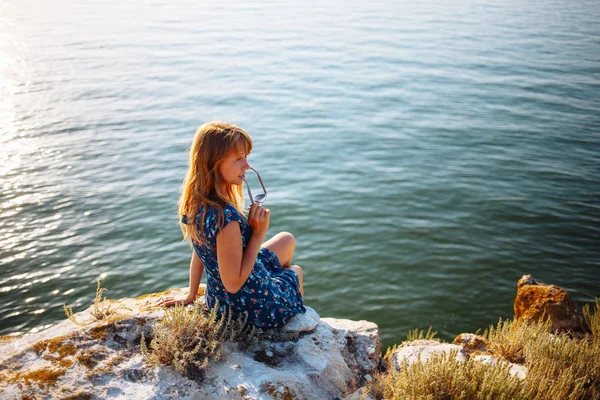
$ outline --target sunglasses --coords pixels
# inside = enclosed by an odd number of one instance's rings
[[[246,185],[251,204],[255,204],[259,205],[259,206],[263,204],[267,197],[267,191],[263,182],[259,174],[256,170],[251,167],[250,166],[250,170],[254,171],[256,173],[259,182],[262,187],[262,189],[263,193],[257,194],[257,195],[253,197],[250,187],[248,183],[245,178],[246,177],[242,177],[242,178]]]

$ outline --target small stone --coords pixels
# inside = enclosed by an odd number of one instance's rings
[[[244,396],[248,393],[248,389],[244,385],[240,384],[241,385],[238,385],[236,389],[242,396]]]
[[[306,312],[302,313],[296,315],[292,318],[283,326],[282,330],[285,332],[311,332],[315,330],[320,320],[320,318],[316,311],[310,307],[305,306]]]
[[[273,357],[274,353],[271,351],[269,350],[265,352],[265,355],[268,357]]]
[[[366,374],[364,377],[366,381],[371,382],[372,382],[373,379],[371,375],[370,374]]]
[[[456,345],[462,345],[462,352],[466,354],[466,355],[470,355],[474,352],[479,352],[476,354],[483,354],[488,353],[491,346],[490,342],[481,336],[469,333],[462,333],[457,336],[452,343]]]

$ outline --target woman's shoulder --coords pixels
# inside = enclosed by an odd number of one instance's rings
[[[205,215],[205,219],[214,218],[218,216],[222,212],[225,220],[240,220],[243,218],[243,214],[241,214],[235,206],[227,202],[223,207],[218,207],[214,205],[201,205],[198,211],[197,216]]]
[[[228,203],[225,207],[224,210],[224,217],[226,221],[230,221],[234,220],[239,221],[243,220],[243,216],[234,205]]]

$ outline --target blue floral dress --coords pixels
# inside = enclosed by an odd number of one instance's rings
[[[262,328],[274,328],[283,326],[291,317],[297,314],[306,312],[300,292],[298,277],[294,271],[287,269],[283,269],[275,253],[266,248],[261,248],[259,252],[253,269],[248,278],[238,292],[234,294],[227,292],[221,280],[217,261],[216,238],[221,229],[232,221],[238,221],[241,229],[243,248],[246,248],[252,229],[246,217],[239,214],[235,207],[228,204],[224,210],[224,223],[222,228],[218,227],[218,210],[211,206],[206,213],[204,223],[204,234],[207,244],[193,243],[194,250],[203,263],[207,276],[207,283],[206,298],[208,307],[212,309],[218,301],[220,314],[228,308],[232,313],[234,318],[247,313],[247,323]],[[202,205],[196,215],[196,228],[198,233],[204,207]]]

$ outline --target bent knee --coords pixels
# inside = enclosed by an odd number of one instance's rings
[[[296,240],[292,233],[286,231],[278,233],[281,239],[279,239],[285,241],[287,245],[295,246],[296,244]]]

